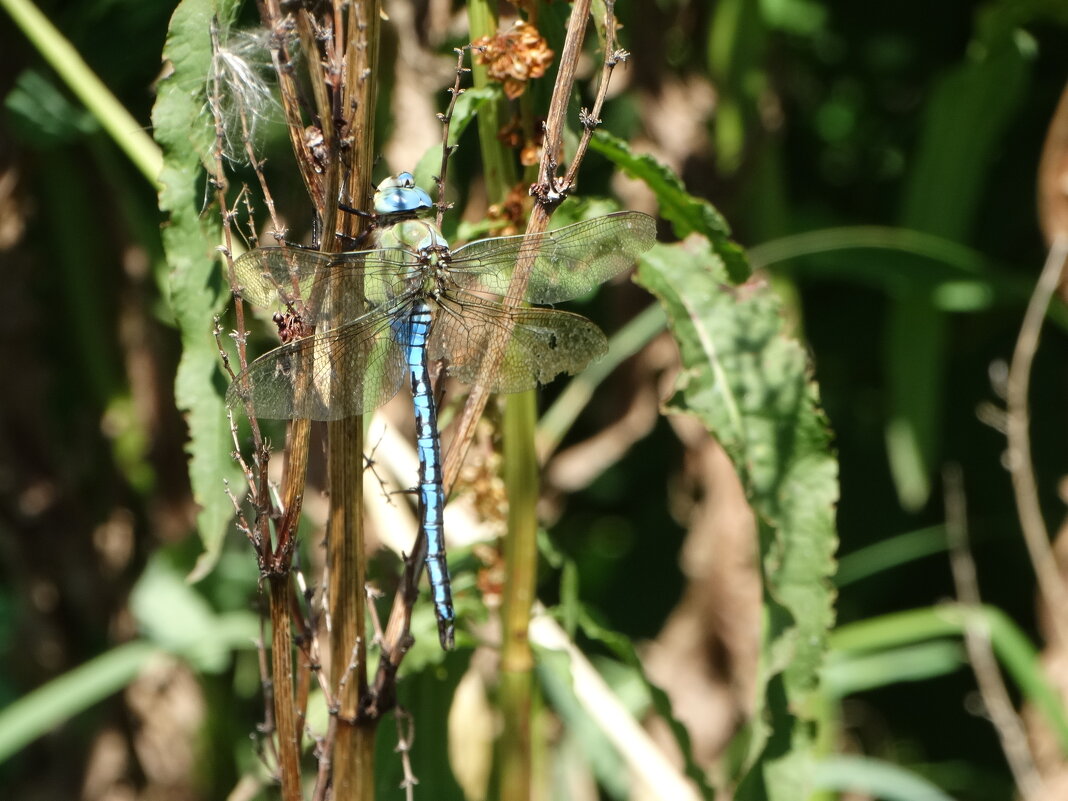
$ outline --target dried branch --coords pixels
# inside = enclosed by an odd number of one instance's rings
[[[1024,800],[1040,798],[1043,784],[1030,748],[1023,723],[1014,708],[991,646],[990,633],[980,612],[981,604],[977,575],[968,540],[966,501],[961,470],[958,465],[949,465],[943,471],[947,534],[951,569],[958,599],[969,612],[965,617],[964,636],[965,644],[983,703],[997,732],[1009,766]]]
[[[437,213],[435,224],[439,231],[442,227],[444,213],[448,207],[445,198],[448,161],[455,148],[449,146],[449,133],[456,103],[460,95],[465,91],[461,86],[463,75],[472,71],[462,65],[467,51],[467,47],[453,49],[457,56],[454,85],[448,89],[450,96],[450,101],[445,112],[437,116],[442,125],[442,155],[439,173],[437,177],[438,193]]]
[[[526,234],[532,241],[546,231],[552,211],[563,198],[557,191],[558,183],[555,177],[559,156],[562,152],[565,115],[571,94],[590,9],[590,0],[576,0],[571,12],[563,50],[545,125],[545,139],[538,181],[530,190],[536,201],[527,224]],[[503,347],[495,347],[483,358],[480,371],[457,422],[453,437],[444,460],[443,483],[447,495],[451,492],[480,418],[491,394],[486,387],[497,370],[503,355]],[[519,305],[534,264],[535,249],[524,248],[507,294],[508,304]],[[614,30],[614,20],[611,16],[605,29]],[[573,163],[567,174],[575,173],[580,165]],[[610,2],[606,7],[607,14],[612,14]]]
[[[1030,447],[1029,385],[1031,368],[1038,345],[1043,320],[1051,298],[1059,283],[1068,255],[1068,235],[1061,234],[1055,239],[1027,308],[1011,361],[1007,384],[1007,416],[1008,468],[1011,475],[1017,510],[1026,547],[1038,580],[1042,602],[1048,610],[1056,634],[1062,645],[1068,642],[1068,590],[1059,571],[1057,562],[1042,515]]]

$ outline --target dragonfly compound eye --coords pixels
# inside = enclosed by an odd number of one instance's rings
[[[412,174],[404,172],[394,177],[390,177],[382,181],[377,188],[374,198],[374,204],[375,212],[381,215],[404,214],[411,214],[428,210],[433,207],[433,202],[427,193],[416,185]]]

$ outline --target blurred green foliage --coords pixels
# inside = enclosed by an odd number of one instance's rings
[[[1033,207],[1038,153],[1068,68],[1068,13],[1059,2],[833,3],[827,0],[618,0],[624,43],[632,53],[625,91],[605,109],[606,129],[622,142],[648,137],[670,152],[688,192],[715,205],[756,259],[791,304],[786,315],[810,348],[825,410],[835,430],[842,491],[837,516],[844,567],[835,604],[840,624],[825,671],[825,722],[874,760],[825,762],[820,786],[880,788],[886,798],[1005,798],[1013,788],[993,728],[968,706],[975,685],[960,646],[960,621],[945,622],[934,605],[954,594],[938,528],[943,522],[938,470],[947,460],[963,465],[981,591],[1002,658],[1019,692],[1045,710],[1063,737],[1063,711],[1034,665],[1042,641],[1034,614],[1034,579],[1022,548],[1002,453],[1005,438],[976,414],[999,400],[998,364],[1010,354],[1028,291],[1045,254]],[[247,738],[263,715],[254,652],[246,647],[227,660],[216,649],[233,641],[206,633],[205,654],[165,638],[183,620],[209,622],[249,615],[257,578],[242,540],[220,541],[214,573],[191,589],[175,589],[199,557],[184,452],[186,434],[171,389],[181,349],[162,253],[154,190],[76,103],[6,16],[0,16],[0,94],[4,99],[0,169],[18,178],[9,219],[26,230],[5,246],[4,362],[11,376],[2,410],[0,632],[0,703],[5,705],[75,668],[104,670],[59,698],[59,718],[75,717],[0,766],[0,782],[17,797],[75,798],[96,733],[129,725],[117,690],[143,658],[165,649],[190,661],[210,702],[197,784],[204,798],[224,798],[240,774],[255,769]],[[541,597],[575,594],[610,627],[635,642],[656,635],[685,584],[677,562],[685,526],[671,515],[669,477],[678,474],[681,448],[664,421],[587,490],[575,496],[548,537],[577,584],[560,586],[560,572],[546,571]],[[124,105],[146,128],[170,6],[121,0],[86,0],[79,4],[43,3],[44,10]],[[1032,390],[1034,455],[1048,521],[1063,516],[1055,482],[1064,471],[1064,331],[1051,329],[1037,360]],[[464,665],[452,659],[412,675],[403,701],[420,716],[419,778],[436,787],[445,762],[425,745],[444,731],[448,700]],[[695,143],[658,142],[642,111],[653,101],[669,119],[697,119]],[[613,306],[599,297],[584,310],[615,331],[641,301],[634,289]],[[583,174],[583,193],[606,194],[611,161],[592,156]],[[616,414],[611,384],[579,421],[579,434]],[[701,118],[682,86],[715,88],[715,114]],[[133,587],[177,592],[164,610],[146,613]],[[721,232],[713,206],[696,201],[678,214]],[[459,151],[455,171],[475,170],[476,147]],[[47,720],[32,709],[23,718],[32,738]],[[279,201],[301,220],[297,186]],[[607,750],[591,757],[607,776],[615,764]],[[124,544],[126,558],[109,563],[107,542]],[[553,700],[567,710],[566,687],[551,683]],[[1050,310],[1063,329],[1065,309]],[[848,642],[866,631],[863,648]]]

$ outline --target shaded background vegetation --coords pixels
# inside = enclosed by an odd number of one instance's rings
[[[841,461],[840,537],[845,558],[869,545],[943,523],[939,468],[947,461],[963,465],[972,540],[984,601],[1007,612],[1041,645],[1032,572],[1023,549],[996,419],[998,365],[1009,356],[1045,247],[1036,222],[1035,179],[1043,137],[1068,73],[1067,16],[1057,3],[864,3],[619,0],[623,42],[634,54],[604,119],[609,131],[676,168],[692,193],[712,199],[757,261],[790,234],[822,230],[811,255],[768,264],[767,274],[788,300],[791,319],[810,348]],[[128,596],[151,555],[163,551],[178,575],[192,568],[199,550],[183,455],[184,429],[172,397],[179,342],[170,323],[154,193],[75,103],[5,16],[0,19],[0,90],[6,105],[0,137],[0,234],[4,287],[0,352],[7,377],[0,410],[0,706],[135,634]],[[166,754],[153,753],[149,720],[171,721],[160,742],[188,741],[192,771],[169,797],[223,798],[252,759],[247,739],[261,713],[253,651],[233,661],[165,671],[157,684],[95,706],[0,766],[0,783],[20,798],[106,797],[91,781],[107,754],[123,754],[132,787],[166,786]],[[639,641],[656,638],[687,584],[679,559],[698,478],[670,424],[661,419],[594,483],[568,500],[568,514],[549,533],[580,567],[582,595],[610,626]],[[934,678],[858,692],[841,703],[841,747],[911,766],[962,798],[1008,798],[1012,785],[995,732],[975,707],[973,675],[962,669],[930,667]],[[165,4],[91,0],[43,5],[51,18],[139,121],[147,124],[170,9]],[[837,603],[840,624],[930,604],[954,596],[941,531],[934,527],[914,540],[923,558],[849,563],[863,578],[842,585]],[[1042,344],[1032,389],[1034,452],[1048,522],[1064,513],[1057,487],[1066,462],[1064,316]],[[195,590],[215,611],[254,609],[256,570],[238,537],[230,537],[218,569]],[[906,252],[904,231],[923,231],[957,244],[974,274],[965,282],[934,258]],[[837,242],[857,242],[837,229],[862,225],[893,226],[895,248],[834,250]],[[412,23],[428,47],[448,40],[446,3],[419,5]],[[591,433],[623,413],[625,370],[581,423]],[[616,330],[644,301],[630,286],[595,309],[605,329]],[[583,177],[589,187],[607,187],[611,170],[592,158]],[[163,705],[200,709],[188,725]],[[649,201],[622,184],[616,188],[636,208]],[[543,597],[553,601],[558,580],[549,570]]]

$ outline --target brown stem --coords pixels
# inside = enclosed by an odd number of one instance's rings
[[[442,226],[444,213],[447,205],[445,198],[448,161],[453,149],[448,145],[449,133],[457,100],[464,90],[461,86],[462,76],[470,70],[463,67],[463,63],[468,47],[454,48],[457,55],[454,84],[449,90],[450,94],[450,101],[445,113],[438,116],[442,123],[442,155],[438,177],[438,199],[435,225],[440,230]]]
[[[273,39],[271,49],[274,71],[279,83],[281,102],[292,149],[306,189],[316,206],[322,205],[323,189],[315,168],[315,160],[311,153],[306,139],[305,124],[301,114],[299,91],[287,40],[294,23],[291,16],[282,12],[280,0],[263,0],[261,7],[264,25],[272,31]]]
[[[283,575],[274,575],[268,578],[272,635],[271,664],[272,683],[274,690],[274,716],[276,721],[280,776],[283,801],[302,801],[300,759],[301,728],[296,718],[293,688],[293,668],[290,629],[290,577],[288,573]]]
[[[1042,781],[1036,768],[1023,723],[1016,713],[996,660],[990,641],[990,633],[981,615],[981,602],[976,569],[968,541],[966,500],[960,466],[950,465],[943,472],[945,492],[946,526],[952,574],[958,599],[969,612],[964,629],[965,645],[983,702],[997,732],[1008,763],[1022,797],[1027,800],[1041,797]]]
[[[539,173],[539,182],[532,191],[538,201],[534,205],[527,225],[526,236],[532,241],[546,231],[554,205],[541,197],[548,197],[547,189],[553,187],[558,154],[562,153],[564,122],[568,100],[571,94],[590,7],[590,0],[576,0],[570,15],[567,33],[545,127],[545,143]],[[491,393],[486,387],[497,370],[503,354],[503,345],[493,348],[483,359],[480,371],[457,422],[454,433],[444,460],[443,483],[446,495],[450,493],[474,435],[475,427],[482,414]],[[508,304],[517,305],[522,297],[534,264],[535,249],[524,248],[507,294]]]
[[[614,0],[605,0],[605,47],[604,60],[597,94],[592,111],[587,112],[584,108],[580,113],[580,120],[583,130],[575,155],[557,191],[565,193],[571,190],[576,180],[579,167],[584,159],[590,141],[595,130],[600,124],[600,113],[607,95],[612,73],[617,65],[627,59],[629,55],[625,50],[616,49],[616,27],[614,17]]]
[[[1068,260],[1068,235],[1059,234],[1051,245],[1046,262],[1028,305],[1011,362],[1007,385],[1007,419],[1008,461],[1022,533],[1038,582],[1040,593],[1061,644],[1068,643],[1068,591],[1059,572],[1058,565],[1042,515],[1030,447],[1030,421],[1028,405],[1030,372],[1047,308]]]
[[[369,801],[374,798],[374,746],[377,721],[360,713],[367,690],[365,621],[365,567],[362,510],[363,418],[355,417],[328,423],[328,468],[330,484],[330,516],[328,531],[330,583],[329,606],[332,624],[330,641],[332,682],[337,688],[338,714],[333,757],[333,797]],[[350,203],[366,207],[374,154],[374,131],[381,10],[380,0],[349,4],[344,76],[338,76],[330,112],[340,121],[330,146],[331,160]],[[324,210],[324,234],[333,242],[339,192],[335,189]],[[363,220],[350,215],[346,216],[347,233],[354,233]],[[342,31],[341,22],[335,22],[335,34]],[[348,169],[342,177],[342,163]]]

